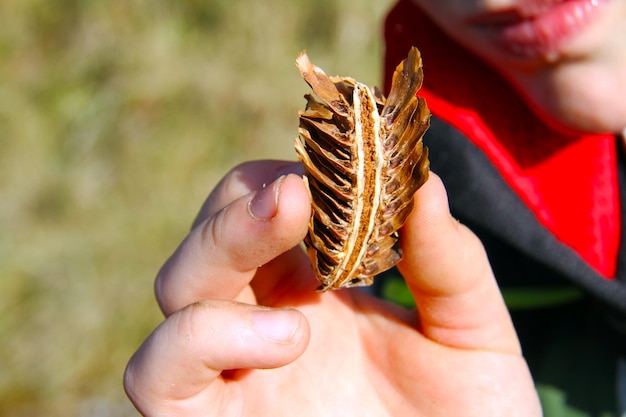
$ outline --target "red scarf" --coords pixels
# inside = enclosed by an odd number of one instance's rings
[[[482,150],[498,170],[504,179],[547,229],[560,241],[572,249],[602,276],[612,280],[615,274],[620,235],[620,216],[615,137],[611,134],[569,136],[551,129],[534,115],[511,87],[491,69],[451,41],[409,0],[401,0],[388,16],[385,29],[386,47],[385,72],[385,91],[389,89],[390,77],[395,67],[406,55],[411,46],[416,45],[422,53],[425,77],[424,86],[418,94],[424,97],[433,114],[457,128]]]

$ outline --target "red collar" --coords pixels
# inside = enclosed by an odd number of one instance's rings
[[[385,29],[386,46],[385,69],[385,86],[387,92],[393,68],[403,59],[412,44],[419,48],[423,56],[425,77],[424,86],[419,94],[425,98],[433,114],[449,123],[463,133],[486,154],[512,189],[516,192],[543,225],[553,233],[556,238],[573,250],[602,276],[611,279],[615,274],[620,235],[620,218],[615,139],[613,134],[568,136],[552,129],[537,118],[509,85],[492,70],[452,42],[409,0],[400,0],[387,18]]]

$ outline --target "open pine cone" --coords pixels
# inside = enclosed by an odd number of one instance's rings
[[[313,94],[304,95],[307,101],[306,109],[300,113],[299,137],[295,143],[296,151],[305,168],[305,175],[312,199],[313,211],[305,244],[322,291],[371,284],[374,276],[396,265],[402,256],[398,240],[398,231],[412,210],[414,193],[428,178],[429,170],[428,153],[422,142],[422,137],[429,125],[430,113],[423,98],[415,97],[423,78],[421,57],[417,48],[412,48],[407,58],[396,68],[389,97],[385,98],[378,90],[346,77],[329,77],[318,67],[311,64],[305,51],[298,56],[296,64],[303,78],[312,88]]]

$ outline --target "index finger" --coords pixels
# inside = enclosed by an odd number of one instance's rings
[[[300,177],[291,174],[279,178],[266,187],[240,197],[198,224],[160,270],[155,283],[155,293],[163,312],[168,315],[196,301],[215,298],[236,300],[251,303],[256,301],[248,286],[259,266],[267,263],[297,245],[306,233],[310,211],[310,201],[307,189]]]

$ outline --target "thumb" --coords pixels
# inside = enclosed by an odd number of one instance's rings
[[[440,178],[431,173],[430,179],[415,194],[415,208],[402,230],[401,240],[404,259],[398,266],[406,280],[415,300],[420,318],[420,329],[428,338],[445,345],[467,349],[481,349],[520,354],[520,349],[518,340],[483,247],[478,238],[450,215],[446,193]]]

